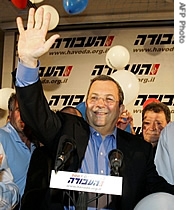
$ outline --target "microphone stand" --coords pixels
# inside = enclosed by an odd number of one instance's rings
[[[76,204],[76,208],[74,209],[79,210],[87,210],[87,201],[88,199],[87,192],[79,192],[79,196]]]
[[[119,176],[119,169],[116,165],[115,167],[111,167],[111,171],[110,172],[111,176]]]
[[[65,166],[65,165],[70,158],[72,153],[76,150],[76,145],[75,140],[70,137],[71,136],[63,135],[60,139],[58,144],[56,158],[54,169],[56,174],[59,170],[64,170]],[[76,205],[75,198],[75,196],[72,197],[70,194],[70,190],[64,190],[62,196],[62,201],[63,199],[62,205],[64,206],[65,197],[66,194],[68,198],[68,206],[70,206],[72,201],[74,206]]]

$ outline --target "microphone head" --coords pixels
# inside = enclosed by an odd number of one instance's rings
[[[68,139],[67,138],[63,144],[63,149],[62,153],[63,155],[69,153],[70,153],[74,150],[76,149],[76,145],[75,141]]]
[[[118,175],[119,174],[118,169],[121,167],[123,158],[123,154],[120,150],[116,149],[112,150],[111,150],[108,155],[108,156],[110,163],[111,170],[111,174],[116,175]]]
[[[72,155],[72,151],[73,153],[76,149],[76,144],[74,140],[75,139],[73,139],[66,135],[64,135],[60,138],[57,150],[56,158],[55,163],[55,171],[58,171],[60,169],[64,169],[66,163],[67,165],[68,163],[68,161]]]

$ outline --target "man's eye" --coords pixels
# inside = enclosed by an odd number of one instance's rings
[[[107,99],[105,100],[110,102],[115,100],[112,98],[105,98]]]
[[[96,100],[99,99],[95,96],[92,96],[91,99],[92,100]]]

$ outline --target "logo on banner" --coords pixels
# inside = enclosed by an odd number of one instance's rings
[[[56,85],[54,84],[58,85],[69,82],[68,81],[68,78],[70,75],[73,68],[73,66],[51,66],[45,67],[41,66],[39,69],[39,75],[41,79],[42,84],[49,85],[51,84]],[[56,77],[58,77],[58,79],[53,79]]]
[[[160,67],[160,64],[131,64],[133,65],[129,64],[125,67],[125,70],[128,70],[135,74],[142,75],[156,75]]]
[[[151,53],[149,54],[168,52],[173,52],[174,50],[174,46],[172,46],[174,43],[174,35],[172,34],[139,34],[134,42],[134,46],[142,46],[142,48],[133,48],[133,53]],[[171,44],[171,48],[170,46]]]
[[[174,106],[174,95],[170,94],[160,95],[162,94],[154,94],[144,95],[140,94],[135,101],[134,106],[143,106],[144,102],[148,99],[151,98],[155,98],[159,100],[161,102],[167,105],[168,106]]]
[[[156,75],[159,70],[160,66],[160,64],[132,64],[127,64],[123,70],[127,70],[133,73],[133,74],[144,75]],[[93,70],[92,71],[91,76],[99,75],[103,74],[110,75],[116,71],[118,70],[116,70],[111,68],[107,65],[95,65]]]
[[[114,36],[91,36],[89,37],[71,37],[61,38],[57,39],[53,45],[52,45],[51,49],[66,48],[75,48],[92,47],[109,46],[109,47],[111,46],[114,39]]]
[[[80,173],[76,172],[58,171],[56,174],[54,170],[53,169],[51,173],[50,188],[64,189],[80,191],[86,192],[99,193],[111,194],[118,195],[122,195],[122,182],[123,178],[118,176],[113,176],[94,174]]]
[[[39,76],[42,77],[62,77],[66,76],[65,77],[69,76],[73,68],[73,66],[51,66],[45,67],[41,66],[39,69]]]
[[[50,99],[48,104],[50,105],[48,106],[61,106],[59,107],[66,106],[75,106],[82,102],[83,102],[85,95],[81,95],[77,94],[78,95],[52,95]]]
[[[149,78],[138,78],[139,82],[144,83],[151,83],[155,82],[155,77],[157,74],[160,68],[160,64],[127,64],[123,70],[126,70],[132,72],[133,74],[142,76],[142,75],[146,76],[147,75],[151,77]],[[118,70],[116,70],[111,68],[107,65],[95,65],[93,70],[92,71],[91,76],[102,75],[100,74],[110,75],[116,71]]]
[[[96,55],[106,54],[110,48],[113,43],[114,37],[115,36],[91,36],[87,37],[83,36],[84,37],[71,37],[61,38],[57,39],[53,45],[52,45],[51,49],[48,54],[50,56],[54,56],[73,55],[83,55],[98,54]],[[104,49],[102,49],[102,47],[107,47]],[[62,50],[62,48],[64,49],[68,49],[66,50]],[[101,47],[100,49],[98,48]],[[94,48],[95,46],[95,50]]]
[[[148,43],[149,41],[149,45],[170,45],[174,44],[174,34],[139,34],[134,42],[134,45],[145,45],[147,41]]]

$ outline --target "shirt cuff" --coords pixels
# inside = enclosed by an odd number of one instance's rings
[[[16,86],[21,87],[27,86],[32,84],[38,81],[39,79],[39,68],[40,64],[39,60],[36,68],[31,68],[24,66],[19,60],[18,63],[16,74]]]

